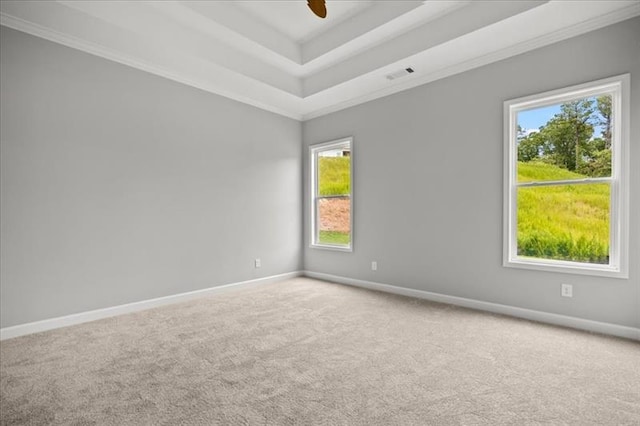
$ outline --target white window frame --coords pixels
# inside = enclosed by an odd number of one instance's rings
[[[325,249],[349,252],[353,251],[354,232],[353,231],[353,220],[354,216],[353,203],[354,182],[353,175],[353,137],[349,137],[309,146],[310,172],[310,199],[311,203],[310,208],[311,228],[310,243],[310,247],[315,248]],[[319,242],[318,210],[318,200],[323,197],[318,194],[318,169],[317,165],[318,153],[329,150],[342,148],[348,147],[350,151],[350,192],[349,196],[350,204],[350,241],[348,245],[328,244],[323,244]]]
[[[630,78],[629,73],[600,80],[538,94],[510,100],[504,102],[504,169],[503,266],[554,272],[621,278],[628,278],[628,243],[629,225],[628,221],[629,191],[629,162],[630,98],[629,94]],[[612,178],[590,178],[583,181],[567,180],[567,184],[592,183],[603,182],[610,183],[610,235],[609,264],[605,265],[588,263],[524,257],[517,255],[517,187],[564,183],[564,181],[537,183],[517,183],[517,112],[610,93],[612,97],[613,122],[612,143]]]

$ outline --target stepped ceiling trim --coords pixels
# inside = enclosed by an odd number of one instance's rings
[[[43,2],[7,1],[0,2],[0,24],[18,30],[298,120],[306,120],[465,71],[640,15],[640,0],[614,1],[519,1],[505,2],[456,0],[442,1],[361,1],[327,0],[327,19],[316,18],[307,8],[305,0],[274,1],[221,1],[211,2],[183,1],[129,2],[60,0]],[[386,76],[409,66],[416,71],[392,82]]]

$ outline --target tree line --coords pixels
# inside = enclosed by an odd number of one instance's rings
[[[552,164],[568,170],[583,174],[590,177],[611,176],[611,152],[612,116],[611,95],[597,97],[582,99],[561,104],[561,110],[536,132],[528,134],[518,125],[517,139],[518,143],[518,160],[523,162],[538,161]],[[594,137],[595,129],[600,127],[601,131],[599,137]]]

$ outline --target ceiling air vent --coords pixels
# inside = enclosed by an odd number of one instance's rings
[[[385,77],[389,80],[394,80],[408,75],[414,72],[414,70],[410,67],[403,69],[390,74]]]

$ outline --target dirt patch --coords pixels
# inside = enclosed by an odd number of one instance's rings
[[[347,198],[332,198],[328,199],[319,199],[319,225],[321,231],[350,232],[350,200]]]

